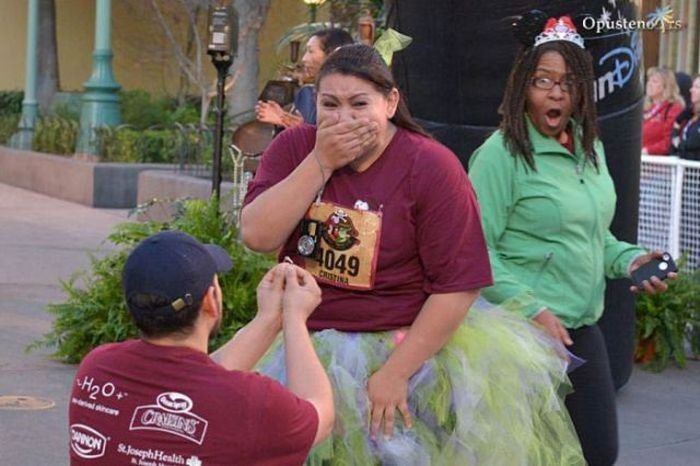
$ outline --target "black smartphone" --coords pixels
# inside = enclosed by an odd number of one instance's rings
[[[670,272],[677,272],[677,266],[671,255],[668,253],[664,253],[660,258],[656,258],[643,265],[631,273],[631,278],[637,287],[643,288],[642,282],[645,280],[649,281],[653,275],[662,280],[666,279]]]

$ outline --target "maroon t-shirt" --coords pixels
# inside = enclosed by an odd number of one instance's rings
[[[69,404],[70,454],[72,465],[136,465],[187,466],[240,465],[298,466],[303,463],[310,449],[318,427],[318,415],[310,403],[295,396],[276,381],[258,374],[226,370],[210,359],[208,355],[188,348],[156,346],[139,340],[103,345],[86,356],[76,374]]]
[[[429,295],[478,289],[492,284],[491,271],[478,208],[473,188],[456,156],[448,149],[437,142],[413,132],[399,128],[382,156],[365,171],[358,173],[348,166],[335,171],[324,189],[322,200],[352,208],[358,200],[366,202],[371,210],[381,210],[383,215],[376,278],[372,289],[364,291],[342,289],[322,283],[323,301],[308,321],[309,328],[316,330],[331,328],[346,331],[374,331],[392,329],[411,325]],[[249,185],[244,204],[249,203],[266,190],[288,176],[313,148],[315,140],[315,126],[304,125],[284,131],[275,138],[264,154],[254,180]],[[280,257],[289,256],[297,263],[304,263],[297,251],[299,227],[280,251]]]

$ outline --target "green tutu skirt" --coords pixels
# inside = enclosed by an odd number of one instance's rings
[[[400,330],[371,333],[351,333],[328,330],[313,333],[312,338],[316,351],[328,374],[334,391],[336,419],[332,437],[312,450],[307,465],[464,466],[536,466],[559,465],[573,466],[585,464],[577,436],[563,402],[570,385],[566,374],[567,362],[560,356],[565,351],[552,338],[523,318],[496,308],[482,310],[474,308],[447,344],[410,378],[408,400],[414,426],[410,429],[405,428],[397,411],[395,434],[388,440],[381,435],[371,440],[369,433],[369,406],[366,388],[367,379],[384,364],[405,333]],[[258,366],[260,372],[286,383],[284,356],[280,338]]]

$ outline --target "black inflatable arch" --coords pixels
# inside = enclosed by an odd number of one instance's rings
[[[608,13],[613,20],[618,18],[637,19],[636,7],[629,0],[571,0],[549,1],[493,0],[488,2],[475,0],[394,0],[389,11],[389,25],[415,39],[408,49],[395,55],[393,71],[407,99],[412,112],[436,138],[451,148],[459,157],[465,167],[470,155],[496,127],[499,121],[498,110],[507,77],[518,45],[511,32],[510,25],[515,17],[531,9],[540,9],[554,16],[571,12],[588,13],[597,18]],[[616,186],[618,201],[612,231],[618,238],[632,242],[636,241],[638,213],[638,185],[640,165],[642,101],[643,89],[641,82],[641,38],[639,34],[613,30],[596,37],[586,38],[586,46],[593,56],[596,76],[595,85],[601,137],[605,146],[609,168]],[[628,381],[632,370],[634,339],[634,299],[627,290],[629,283],[622,279],[608,282],[604,315],[600,323],[606,338],[615,385],[618,389]]]

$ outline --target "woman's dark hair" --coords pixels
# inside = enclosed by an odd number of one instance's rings
[[[362,44],[344,45],[333,52],[323,64],[316,79],[316,88],[319,89],[320,82],[327,76],[333,74],[338,74],[355,77],[371,84],[379,92],[385,96],[389,95],[393,88],[397,88],[390,70],[378,52],[372,47]],[[412,118],[404,101],[400,95],[396,112],[391,120],[396,126],[430,137],[428,133]]]
[[[575,85],[571,91],[572,117],[582,128],[582,147],[586,157],[597,167],[597,156],[594,149],[594,142],[597,136],[596,113],[593,91],[593,83],[594,79],[591,55],[576,45],[565,41],[553,41],[534,47],[524,47],[518,54],[507,82],[503,100],[499,109],[502,119],[500,125],[506,145],[514,157],[522,157],[530,168],[536,171],[532,145],[528,133],[526,119],[526,109],[527,95],[532,83],[532,79],[540,59],[546,52],[557,52],[562,56]]]
[[[694,115],[700,115],[700,110],[699,106],[700,104],[694,103],[693,104],[690,98],[688,100],[688,105],[692,110]],[[692,86],[696,80],[700,79],[700,73],[699,73],[692,76],[691,84],[691,88]],[[690,95],[690,90],[689,93]]]
[[[676,81],[679,88],[679,92],[685,103],[685,107],[691,106],[690,93],[690,87],[692,86],[693,78],[688,74],[682,71],[676,71],[675,74]]]
[[[317,37],[320,42],[321,48],[326,55],[328,55],[341,46],[355,43],[352,37],[347,31],[340,29],[335,28],[331,29],[326,29],[315,32],[311,37]]]

